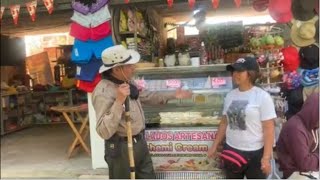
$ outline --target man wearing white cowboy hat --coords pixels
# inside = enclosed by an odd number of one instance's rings
[[[165,104],[168,100],[178,98],[192,98],[192,93],[188,91],[184,91],[179,89],[174,92],[151,92],[143,90],[141,92],[130,79],[133,77],[135,70],[134,64],[140,60],[140,55],[136,51],[128,50],[120,44],[106,49],[102,53],[102,58],[103,64],[99,70],[103,78],[96,87],[93,93],[93,105],[96,113],[97,123],[96,129],[98,134],[105,140],[105,159],[109,167],[109,177],[112,179],[130,179],[130,170],[128,156],[126,122],[124,116],[124,110],[123,105],[127,97],[130,97],[130,115],[132,126],[133,146],[135,165],[135,171],[137,179],[155,179],[155,175],[151,159],[146,142],[144,138],[145,119],[141,103],[161,104]]]

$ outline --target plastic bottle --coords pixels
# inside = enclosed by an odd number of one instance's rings
[[[159,60],[159,67],[164,67],[164,62],[162,58],[160,59]]]
[[[208,63],[208,59],[207,52],[206,51],[204,42],[201,42],[200,55],[200,64],[203,65],[207,65]]]

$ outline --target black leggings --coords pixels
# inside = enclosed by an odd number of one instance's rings
[[[226,144],[225,143],[224,149],[227,150],[232,150],[242,155],[247,159],[248,163],[248,165],[240,172],[232,172],[231,170],[225,169],[226,171],[226,178],[229,179],[244,179],[245,176],[248,179],[266,179],[267,176],[262,172],[261,167],[261,159],[263,155],[263,148],[255,151],[243,151],[236,149],[233,148]]]

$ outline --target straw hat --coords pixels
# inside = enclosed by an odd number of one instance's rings
[[[140,59],[140,54],[137,52],[133,50],[129,50],[123,46],[121,45],[117,45],[108,48],[103,51],[101,57],[102,55],[102,59],[103,65],[100,67],[99,72],[100,73],[101,73],[108,70],[113,68],[117,66],[120,66],[128,64],[136,64]]]
[[[316,32],[315,21],[308,21],[304,22],[295,20],[293,23],[291,30],[291,38],[294,44],[300,47],[308,46],[314,43],[315,43],[315,38]]]

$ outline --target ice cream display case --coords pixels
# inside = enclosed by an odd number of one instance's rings
[[[226,71],[226,64],[220,64],[218,65],[211,65],[195,67],[184,67],[178,66],[174,67],[154,68],[137,69],[135,80],[139,87],[152,91],[174,91],[178,88],[192,91],[194,96],[190,99],[178,99],[169,101],[168,104],[158,106],[142,105],[145,113],[147,129],[145,135],[152,158],[155,169],[159,178],[223,178],[224,176],[217,161],[207,158],[207,152],[215,138],[222,113],[224,96],[233,88],[231,74]]]

